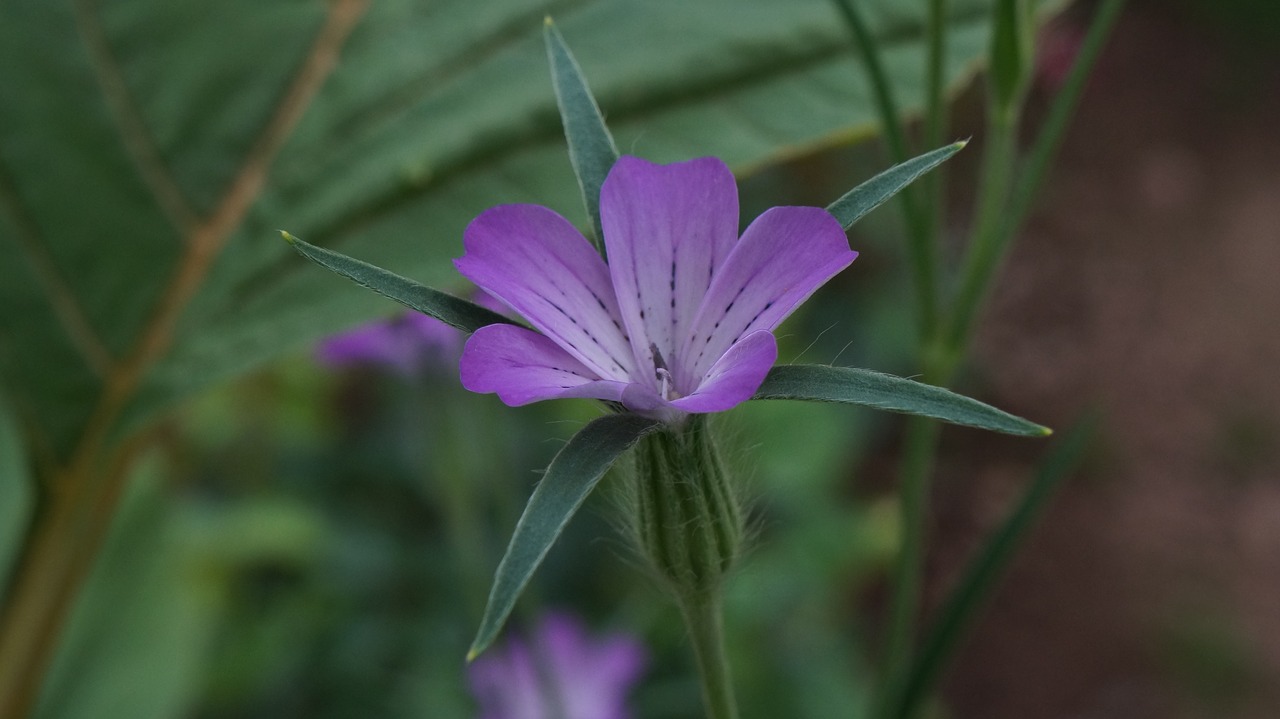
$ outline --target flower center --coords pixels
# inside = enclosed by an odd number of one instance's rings
[[[660,384],[660,395],[664,400],[671,401],[683,397],[674,387],[674,380],[672,375],[667,366],[666,362],[656,344],[651,343],[650,348],[653,358],[655,366],[655,375]]]

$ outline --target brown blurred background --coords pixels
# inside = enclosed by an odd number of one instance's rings
[[[1062,428],[1090,406],[1103,411],[1103,438],[1083,476],[1071,481],[1053,503],[950,673],[945,694],[955,716],[965,719],[1219,717],[1280,718],[1280,306],[1280,2],[1159,2],[1131,3],[1096,71],[1037,211],[1016,247],[976,344],[978,380],[997,403]],[[935,601],[980,539],[997,522],[1027,476],[1031,458],[1020,460],[1016,443],[954,431],[945,439],[935,503],[933,590]],[[1070,12],[1048,31],[1049,49],[1078,37],[1080,16]],[[980,133],[980,125],[960,120],[957,134]]]

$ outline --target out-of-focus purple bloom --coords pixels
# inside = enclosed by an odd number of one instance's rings
[[[316,348],[315,356],[320,363],[333,368],[368,367],[386,369],[407,377],[411,377],[433,366],[443,369],[457,359],[462,345],[462,334],[454,328],[434,318],[415,312],[408,312],[392,318],[369,323],[323,340]]]
[[[1069,74],[1082,47],[1086,30],[1076,25],[1065,22],[1056,22],[1051,24],[1041,33],[1036,70],[1037,76],[1048,89],[1056,91],[1064,85]]]
[[[495,392],[509,406],[562,397],[588,397],[620,403],[632,411],[670,421],[692,413],[722,412],[750,398],[776,360],[777,348],[772,331],[807,297],[856,258],[838,221],[821,208],[777,206],[761,215],[738,237],[738,192],[729,167],[715,157],[659,166],[635,157],[619,158],[601,188],[600,209],[608,265],[572,224],[548,208],[532,205],[500,205],[479,215],[465,231],[465,255],[454,262],[462,274],[524,316],[537,332],[512,325],[483,326],[467,341],[461,361],[462,385],[475,392]]]
[[[474,661],[469,668],[470,685],[480,707],[480,719],[626,719],[632,715],[626,708],[626,698],[631,688],[641,676],[647,662],[647,654],[643,646],[629,635],[617,634],[593,637],[579,620],[563,614],[554,613],[544,616],[530,636],[513,638]]]

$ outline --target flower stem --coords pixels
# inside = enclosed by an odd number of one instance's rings
[[[703,692],[703,696],[708,719],[735,719],[738,715],[724,643],[721,596],[717,590],[703,593],[687,593],[679,598],[680,607],[695,651]]]
[[[913,661],[912,650],[919,611],[924,569],[925,523],[930,481],[935,461],[939,426],[935,421],[920,417],[911,417],[907,424],[903,463],[900,475],[901,498],[900,502],[901,544],[894,570],[888,634],[886,644],[882,682],[877,699],[878,710],[874,716],[883,716],[883,710],[896,694]]]
[[[918,326],[922,340],[932,336],[938,317],[938,251],[927,209],[922,209],[917,187],[907,186],[898,195],[907,231],[907,251],[916,294]],[[909,159],[909,150],[902,115],[895,100],[876,40],[854,0],[835,0],[836,6],[851,32],[867,74],[885,138],[886,145],[894,162],[899,164]],[[936,50],[941,53],[942,43],[939,26]]]

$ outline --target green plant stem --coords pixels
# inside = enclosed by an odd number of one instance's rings
[[[884,716],[888,719],[908,719],[938,678],[969,627],[998,585],[1025,536],[1041,515],[1056,490],[1069,475],[1078,469],[1096,430],[1097,416],[1091,415],[1076,424],[1066,436],[1055,446],[1039,468],[1022,497],[995,532],[986,540],[947,599],[925,636],[918,659],[896,689]]]
[[[943,345],[945,366],[956,365],[967,344],[977,312],[995,273],[1001,264],[1013,233],[1005,232],[1005,222],[1017,155],[1017,131],[1020,112],[1017,107],[1003,112],[993,112],[988,121],[976,219],[969,248],[964,259],[959,288]]]
[[[1127,0],[1104,0],[1099,7],[1082,42],[1067,79],[1052,102],[1043,124],[1036,137],[1012,195],[1004,231],[1011,235],[1019,230],[1033,206],[1037,195],[1060,146],[1066,130],[1097,60]]]
[[[1064,87],[1054,101],[1033,146],[1025,169],[1015,176],[1020,104],[1005,112],[993,112],[989,118],[976,219],[952,313],[938,336],[924,335],[921,351],[926,382],[948,387],[966,355],[975,320],[1008,249],[1034,203],[1091,70],[1126,0],[1104,0],[1094,19]],[[964,630],[1012,553],[1013,541],[1033,521],[1064,472],[1054,469],[1043,473],[989,549],[991,553],[977,559],[963,585],[974,589],[949,598],[941,619],[928,638],[919,661],[911,660],[913,628],[918,611],[922,572],[924,521],[929,478],[936,453],[937,425],[921,419],[908,426],[902,478],[903,546],[895,569],[890,626],[882,681],[873,716],[882,719],[908,719],[921,698],[929,691]],[[1064,453],[1077,452],[1083,441],[1074,434],[1064,444]],[[1052,460],[1047,466],[1059,468],[1068,462]],[[931,10],[942,0],[932,0]]]
[[[938,277],[937,249],[927,215],[923,212],[917,190],[910,185],[898,193],[908,236],[908,258],[911,265],[917,304],[918,325],[921,339],[931,337],[937,324],[938,303],[937,299]],[[836,6],[854,36],[855,45],[863,60],[892,160],[899,164],[907,160],[909,155],[903,121],[882,63],[877,45],[864,19],[852,0],[835,0]]]
[[[717,590],[703,593],[688,593],[678,598],[680,607],[696,656],[702,686],[704,702],[708,719],[736,719],[738,715],[724,643],[722,611],[722,600]]]
[[[892,577],[888,630],[883,661],[882,681],[876,703],[881,709],[895,696],[912,662],[912,650],[919,611],[924,564],[925,524],[927,501],[936,454],[939,424],[933,420],[912,416],[907,423],[900,479],[900,546]],[[883,709],[873,715],[882,716]]]
[[[1125,0],[1104,0],[1092,22],[1066,82],[1054,100],[1029,154],[1028,162],[1013,184],[1016,155],[1016,128],[1020,113],[1016,111],[993,117],[989,124],[988,153],[984,160],[983,195],[970,249],[967,254],[954,312],[947,325],[944,350],[957,362],[965,353],[978,314],[989,292],[992,278],[1003,262],[1008,249],[1028,215],[1060,145],[1091,71],[1125,4]]]
[[[948,108],[945,95],[946,33],[947,0],[930,0],[928,24],[928,61],[926,81],[926,106],[924,140],[924,147],[941,147],[944,142],[943,138],[948,122]],[[940,246],[939,235],[945,221],[946,167],[938,167],[923,179],[927,210],[925,218],[930,251],[936,253],[936,248]],[[936,256],[929,259],[936,266],[938,260]]]

